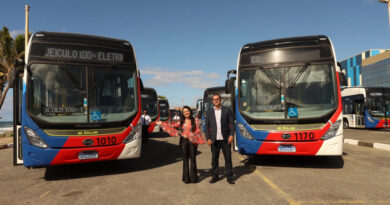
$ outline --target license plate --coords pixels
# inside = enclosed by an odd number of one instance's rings
[[[278,152],[296,152],[296,150],[295,146],[279,146],[278,148]]]
[[[94,159],[98,158],[98,153],[96,152],[82,152],[84,153],[79,153],[78,156],[79,160]]]

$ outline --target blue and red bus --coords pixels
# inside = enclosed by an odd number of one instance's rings
[[[334,49],[330,39],[324,35],[278,39],[247,44],[242,47],[238,57],[237,69],[228,72],[228,74],[235,73],[237,77],[228,79],[226,83],[226,90],[231,93],[234,100],[234,110],[236,121],[236,139],[238,150],[241,154],[254,155],[317,155],[342,156],[343,138],[341,92],[340,90],[340,69],[337,65]]]
[[[148,114],[152,120],[149,125],[148,130],[149,133],[156,131],[158,131],[154,129],[156,128],[157,130],[156,125],[156,121],[159,121],[160,117],[160,114],[158,102],[158,98],[156,90],[153,88],[149,88],[145,87],[142,92],[141,94],[142,108],[143,110],[147,110]]]
[[[128,41],[88,35],[48,32],[38,32],[32,35],[28,45],[24,66],[16,69],[13,82],[14,90],[14,164],[22,164],[27,167],[38,167],[55,165],[80,163],[141,157],[141,127],[140,123],[141,109],[141,84],[134,49]]]
[[[343,113],[343,128],[390,128],[390,87],[347,87],[342,89]]]

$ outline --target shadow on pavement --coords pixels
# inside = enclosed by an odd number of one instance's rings
[[[158,138],[162,138],[173,137],[168,134],[169,133],[163,132],[156,132],[152,133],[149,133],[149,139]]]
[[[241,176],[254,172],[256,168],[255,166],[248,166],[244,165],[246,166],[241,166],[233,167],[233,179],[234,181],[238,180]],[[209,178],[211,181],[212,175],[212,170],[210,169],[198,169],[198,176],[199,182],[207,178]],[[226,178],[225,175],[225,169],[224,167],[220,167],[219,170],[219,179],[222,180]]]
[[[97,176],[119,174],[139,171],[151,169],[164,166],[175,163],[182,160],[182,155],[179,146],[167,142],[150,139],[147,144],[142,144],[142,152],[140,158],[133,159],[119,160],[100,162],[94,162],[81,164],[65,165],[47,167],[44,178],[46,180],[59,180],[79,178],[92,177]]]
[[[332,169],[336,169],[343,168],[344,164],[344,159],[340,156],[282,156],[266,155],[261,156],[250,156],[243,161],[246,165],[263,166],[289,167],[306,168],[315,168]]]

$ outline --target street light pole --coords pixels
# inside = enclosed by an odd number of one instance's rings
[[[29,34],[29,10],[30,6],[29,5],[25,5],[25,62],[27,62],[27,50],[28,44],[29,38],[28,40]]]
[[[390,26],[390,0],[378,0],[379,2],[387,4],[388,8],[389,22],[389,28]]]

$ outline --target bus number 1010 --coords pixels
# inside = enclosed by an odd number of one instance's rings
[[[112,145],[116,144],[117,140],[118,139],[114,136],[110,137],[109,135],[108,137],[104,137],[96,138],[97,140],[98,146],[101,146]]]

